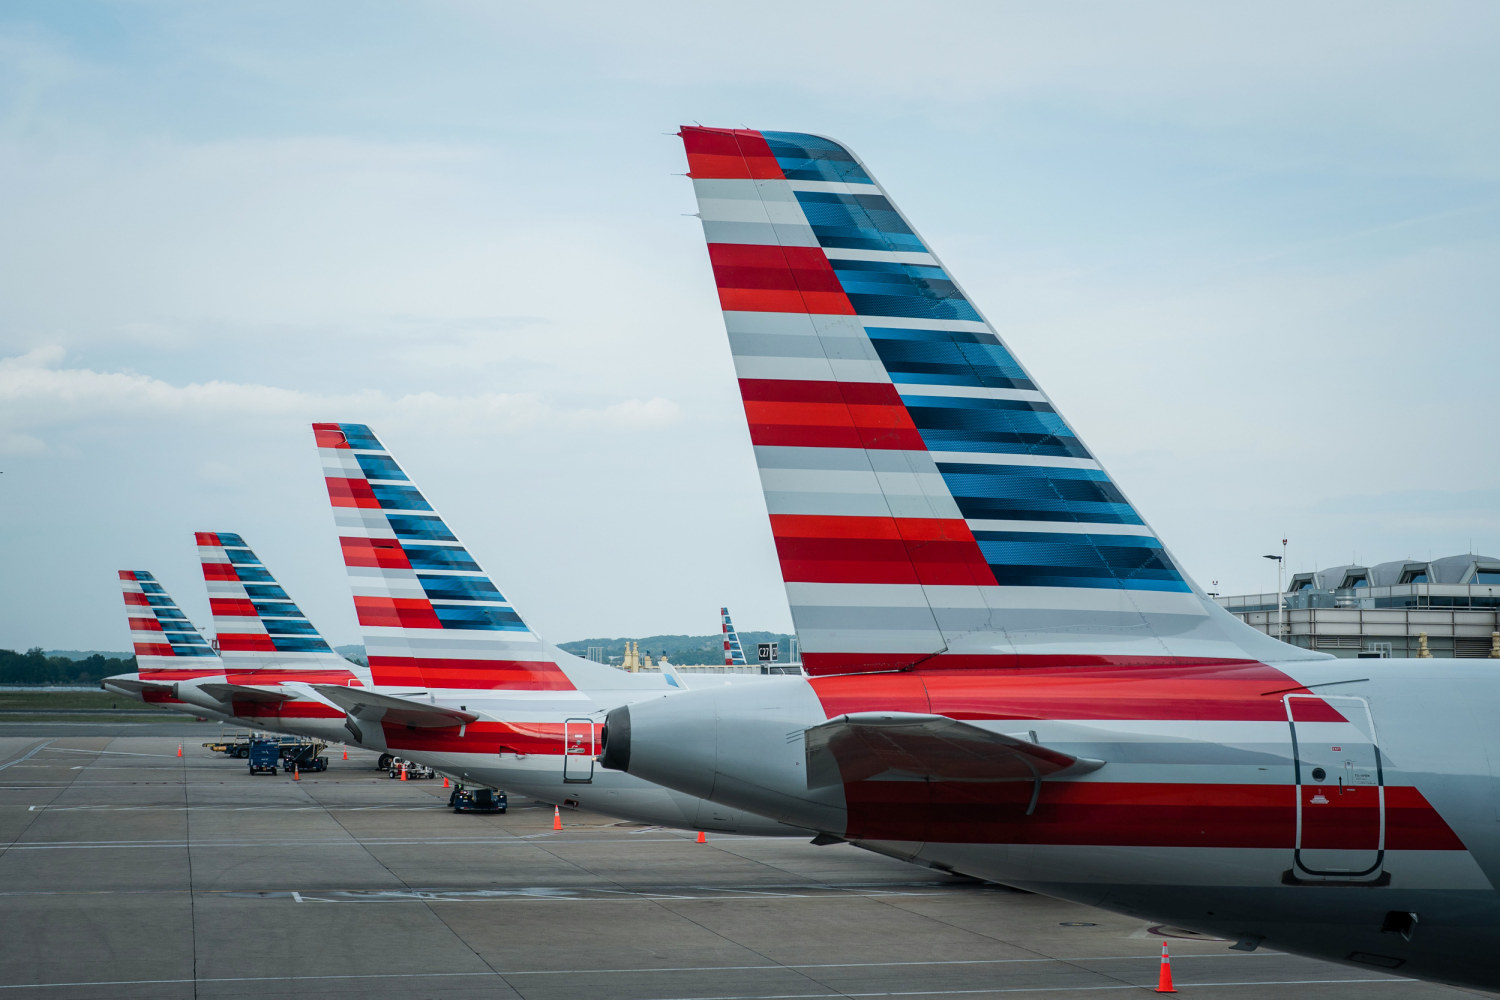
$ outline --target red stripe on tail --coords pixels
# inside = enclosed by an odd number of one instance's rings
[[[770,515],[772,529],[786,582],[996,586],[996,582],[967,524],[962,519],[932,519],[807,515]]]
[[[927,447],[894,386],[888,383],[848,383],[790,380],[740,379],[740,387],[752,441],[755,445],[806,447],[832,447],[924,451]]]
[[[742,179],[784,179],[784,174],[761,133],[753,130],[731,130],[684,125],[680,132],[689,160],[689,176],[695,178]]]
[[[723,310],[731,311],[783,312],[838,315],[854,315],[854,310],[823,250],[817,247],[789,247],[761,245],[710,244],[708,247]]]
[[[401,599],[365,596],[355,596],[354,601],[359,622],[363,626],[432,629],[443,629],[442,624],[429,602],[424,599]]]
[[[313,423],[313,428],[315,435],[316,446],[320,448],[329,448],[350,449],[349,442],[337,423]]]
[[[379,509],[380,505],[366,479],[351,479],[331,477],[324,477],[332,505],[336,507],[348,507],[374,509]]]

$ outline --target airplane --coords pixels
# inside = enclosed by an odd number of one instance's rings
[[[814,843],[848,842],[881,854],[1227,938],[1239,949],[1269,947],[1371,969],[1485,989],[1500,988],[1500,900],[1494,885],[1500,870],[1500,677],[1481,661],[1335,658],[1277,641],[1230,616],[1197,586],[863,164],[845,145],[813,134],[683,127],[683,137],[806,676],[638,702],[608,712],[600,765],[819,833]]]
[[[107,677],[101,680],[101,689],[190,714],[210,716],[219,721],[235,721],[212,710],[184,702],[177,695],[177,684],[200,679],[211,680],[222,677],[222,664],[211,646],[150,572],[121,570],[118,574],[130,629],[137,670]]]
[[[218,655],[148,573],[120,573],[128,611],[151,607],[152,619],[131,615],[141,673],[106,678],[105,687],[219,721],[357,746],[380,753],[381,768],[397,753],[471,785],[516,791],[548,804],[584,806],[630,821],[691,830],[773,836],[806,836],[808,832],[723,808],[619,774],[595,772],[597,714],[622,700],[724,680],[715,678],[685,679],[673,671],[632,674],[573,656],[543,643],[515,614],[508,639],[551,657],[525,668],[532,678],[543,676],[542,687],[518,674],[515,663],[416,656],[415,668],[438,674],[393,676],[386,660],[373,653],[374,669],[348,662],[331,648],[241,536],[230,532],[198,532],[195,536],[217,631]],[[432,637],[413,627],[367,631],[367,649],[429,647],[436,641],[482,653],[504,649],[479,637]],[[481,569],[478,574],[444,575],[431,589],[499,595]],[[450,534],[434,513],[424,529],[424,538]],[[192,658],[192,670],[175,666],[172,656]],[[363,540],[345,537],[346,554]],[[425,682],[440,676],[448,686],[439,688]],[[382,469],[400,470],[385,454]],[[395,511],[387,519],[411,528]]]
[[[747,666],[745,655],[737,633],[732,623],[728,607],[721,607],[721,625],[724,638],[724,662],[726,667],[743,667]]]
[[[222,679],[184,682],[178,686],[178,698],[229,716],[246,725],[337,743],[349,742],[345,712],[310,688],[313,683],[366,686],[371,683],[370,670],[337,654],[239,534],[230,532],[195,532],[195,538],[210,605],[218,653],[225,669]]]
[[[243,598],[252,590],[270,628],[287,634],[272,637],[258,617],[248,620],[222,598],[210,598],[217,634],[212,644],[187,618],[161,584],[147,571],[118,571],[139,670],[103,678],[101,688],[195,716],[262,729],[338,742],[346,740],[343,712],[305,689],[301,692],[281,685],[293,671],[299,679],[359,683],[359,667],[327,649],[319,658],[312,645],[323,641],[237,536],[220,533],[239,547],[234,559],[254,563],[243,568],[248,584],[224,580],[229,557],[213,533],[197,534],[211,593],[237,587]],[[285,643],[293,632],[303,652],[274,654],[282,659],[262,662],[252,650],[258,644]],[[316,656],[316,670],[298,669],[277,671],[276,663],[287,664],[297,656]]]
[[[595,767],[600,716],[613,705],[702,685],[751,687],[766,680],[758,676],[716,677],[665,672],[630,673],[580,658],[545,642],[527,623],[367,426],[350,423],[320,423],[313,426],[371,672],[370,683],[361,688],[314,682],[310,688],[347,712],[347,727],[358,744],[409,758],[470,783],[518,792],[544,802],[587,808],[634,822],[696,830],[760,835],[805,836],[807,832]]]

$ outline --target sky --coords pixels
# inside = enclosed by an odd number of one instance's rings
[[[321,420],[368,422],[528,621],[548,639],[713,632],[723,603],[742,629],[791,628],[677,128],[686,123],[829,134],[857,151],[1193,578],[1226,594],[1274,589],[1271,553],[1287,537],[1289,569],[1500,550],[1500,59],[1500,6],[1490,3],[779,3],[219,2],[9,0],[0,18],[0,648],[128,649],[116,569],[151,570],[201,627],[209,622],[191,531],[238,531],[334,643],[359,641],[309,424]]]

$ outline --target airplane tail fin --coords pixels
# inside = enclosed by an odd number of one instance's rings
[[[366,425],[351,423],[317,423],[313,427],[375,684],[440,689],[572,690],[574,686],[552,655]]]
[[[746,660],[740,640],[734,627],[727,607],[721,607],[721,620],[723,635],[725,662],[725,666],[746,666]]]
[[[335,652],[242,538],[231,532],[199,532],[195,534],[220,654],[229,670],[255,670],[263,681],[279,680],[342,683],[357,675],[356,667]]]
[[[118,571],[139,675],[142,680],[170,682],[222,672],[222,665],[210,644],[189,620],[151,573],[144,571]]]
[[[1133,659],[1321,657],[1273,640],[1227,614],[1194,585],[1157,536],[857,157],[836,141],[809,134],[683,127],[684,142],[784,578],[808,674],[907,669],[921,663],[957,667],[1052,655]]]

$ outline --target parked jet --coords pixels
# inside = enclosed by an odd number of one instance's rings
[[[576,805],[639,822],[702,830],[780,835],[806,832],[595,767],[600,715],[613,705],[670,692],[682,684],[726,682],[721,678],[688,679],[675,673],[628,673],[580,658],[548,644],[532,630],[366,425],[344,424],[313,425],[371,671],[372,685],[362,689],[315,683],[314,690],[349,712],[349,728],[361,745],[387,750],[474,783],[517,791],[541,801]],[[739,677],[745,688],[764,681],[759,677]]]
[[[1500,919],[1499,674],[1479,661],[1335,659],[1278,642],[1231,617],[1197,587],[862,163],[840,143],[812,135],[686,127],[684,140],[782,570],[809,677],[634,703],[609,712],[602,765],[874,851],[1224,937],[1367,967],[1489,989],[1500,987]]]
[[[179,697],[256,727],[334,742],[348,742],[344,711],[309,687],[314,683],[362,686],[370,684],[370,671],[336,653],[239,534],[228,532],[197,532],[195,537],[210,604],[219,655],[226,675],[219,682],[188,682],[178,686]]]
[[[118,571],[138,671],[109,676],[101,680],[101,687],[106,690],[195,715],[211,716],[219,721],[234,721],[223,714],[184,702],[177,696],[177,684],[186,681],[222,678],[222,663],[208,642],[177,606],[165,589],[149,571]]]
[[[737,633],[732,623],[728,608],[721,606],[721,622],[723,637],[725,667],[743,667],[747,666],[745,655]]]
[[[281,683],[290,679],[359,683],[358,668],[323,645],[324,653],[316,654],[312,644],[323,642],[239,538],[226,533],[221,537],[232,540],[250,583],[234,582],[227,553],[214,534],[198,533],[211,594],[237,590],[241,600],[211,597],[220,653],[202,635],[149,572],[119,571],[139,671],[107,677],[100,683],[103,688],[194,715],[256,728],[335,741],[344,740],[343,712],[305,687],[301,692]],[[283,651],[261,661],[256,652],[270,642],[283,643],[294,635],[300,652]],[[240,615],[250,609],[250,592],[270,628],[257,615]],[[313,663],[295,663],[297,656],[312,657]]]

